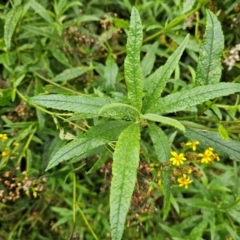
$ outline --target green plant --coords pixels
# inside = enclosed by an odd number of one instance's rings
[[[179,91],[166,96],[160,97],[183,52],[187,45],[189,36],[186,37],[164,65],[159,68],[147,78],[143,78],[140,59],[140,54],[142,42],[142,27],[140,17],[137,10],[133,7],[131,17],[130,26],[126,48],[127,54],[124,64],[125,77],[127,88],[127,98],[120,93],[117,97],[110,98],[99,92],[99,96],[83,95],[78,96],[60,95],[43,95],[33,97],[27,102],[39,109],[37,105],[76,113],[67,121],[79,119],[93,119],[96,124],[87,131],[76,136],[72,141],[64,146],[55,153],[48,164],[47,171],[64,161],[71,159],[70,164],[89,156],[104,152],[105,148],[100,147],[107,143],[113,150],[112,178],[110,196],[110,218],[112,239],[121,239],[127,215],[135,185],[140,151],[140,131],[146,132],[147,127],[155,149],[159,163],[166,163],[170,158],[171,142],[161,128],[157,126],[155,122],[175,127],[191,140],[198,140],[203,147],[213,147],[220,156],[227,156],[235,160],[240,160],[239,142],[230,139],[227,131],[221,124],[218,130],[223,139],[216,133],[212,133],[209,128],[205,133],[206,127],[193,122],[179,121],[171,117],[161,116],[171,113],[188,110],[197,105],[193,112],[199,116],[208,109],[219,97],[229,95],[240,91],[240,84],[234,83],[219,83],[221,75],[221,69],[220,56],[223,49],[223,37],[220,24],[215,16],[207,10],[207,21],[205,37],[200,49],[195,81]],[[164,217],[168,213],[170,201],[170,180],[171,174],[167,165],[162,171],[162,178],[165,196],[164,207]],[[91,172],[103,164],[104,158],[95,163]],[[211,99],[215,100],[211,103],[203,104]],[[116,144],[112,142],[117,140]],[[195,118],[194,114],[191,119]]]

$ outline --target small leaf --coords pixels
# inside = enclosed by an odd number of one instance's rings
[[[11,100],[12,93],[12,89],[8,88],[10,89],[0,89],[0,106],[5,106],[9,104]]]
[[[91,168],[87,173],[87,174],[91,174],[93,173],[98,169],[108,160],[109,156],[109,152],[108,151],[104,151],[106,152],[103,152],[99,158],[94,164]]]
[[[171,187],[171,173],[170,169],[167,168],[169,167],[164,167],[162,171],[162,180],[164,196],[163,213],[163,220],[164,218],[165,220],[168,215],[170,209],[170,205]]]
[[[68,69],[64,71],[52,79],[52,81],[57,82],[67,82],[67,81],[78,77],[82,75],[89,70],[93,69],[91,67],[81,66],[82,67],[77,67]]]
[[[129,28],[129,24],[126,20],[119,18],[113,18],[113,22],[116,27],[119,28],[124,29],[128,29]]]
[[[40,4],[34,0],[31,0],[30,3],[32,8],[45,20],[50,24],[54,23],[53,22],[53,20],[50,15],[48,11]]]
[[[210,131],[202,131],[197,129],[191,128],[187,128],[186,126],[186,130],[184,134],[187,138],[193,141],[199,140],[198,141],[200,142],[200,146],[205,149],[209,147],[212,147],[219,155],[224,157],[228,157],[236,161],[240,161],[240,142],[229,139],[229,141],[226,141],[221,138],[218,133]],[[186,123],[185,126],[190,124],[192,123],[184,122],[182,123]]]
[[[111,184],[110,195],[110,216],[111,232],[111,236],[113,240],[121,240],[123,232],[127,214],[129,209],[132,195],[135,186],[136,180],[137,170],[139,163],[139,153],[140,145],[139,141],[140,137],[140,126],[136,124],[132,124],[121,133],[117,142],[115,150],[113,156],[112,175],[113,175]]]
[[[236,92],[240,92],[240,84],[236,83],[220,83],[211,85],[203,86],[199,86],[189,90],[185,90],[175,93],[169,95],[163,98],[159,98],[155,103],[152,108],[147,111],[151,113],[163,114],[180,111],[202,103],[208,100],[223,96],[226,96],[232,94]]]
[[[141,67],[140,62],[140,55],[143,35],[142,30],[142,26],[140,17],[138,12],[136,8],[134,6],[131,13],[130,28],[130,29],[128,33],[127,45],[126,46],[127,55],[125,59],[124,66],[125,78],[127,86],[128,92],[128,97],[132,106],[136,107],[139,110],[141,110],[142,105],[143,83],[143,79]]]
[[[159,162],[163,162],[162,163],[169,161],[171,149],[169,140],[165,133],[163,132],[161,128],[153,124],[149,124],[149,133],[155,149]]]
[[[70,159],[75,157],[79,157],[79,161],[81,158],[81,156],[94,149],[102,145],[107,143],[112,140],[115,140],[122,131],[131,124],[131,122],[117,121],[113,121],[97,125],[96,126],[91,128],[86,134],[78,136],[71,142],[67,144],[56,152],[50,161],[47,167],[46,171],[52,168],[62,162]]]
[[[228,131],[226,129],[222,124],[219,124],[218,128],[218,132],[222,139],[228,141],[229,139]]]
[[[206,216],[205,215],[203,221],[196,225],[190,233],[190,236],[189,236],[191,240],[201,239],[201,235],[202,236],[204,231],[206,230],[208,223]]]
[[[30,98],[30,102],[38,104],[45,107],[52,108],[69,111],[81,113],[83,117],[84,116],[87,117],[87,116],[92,118],[98,116],[98,113],[101,108],[105,105],[116,102],[114,100],[109,98],[103,97],[80,96],[72,96],[57,94],[52,94],[50,95],[41,95]]]
[[[7,49],[10,49],[11,45],[11,39],[14,32],[16,26],[20,18],[23,11],[23,7],[21,6],[15,6],[17,7],[13,7],[8,13],[6,17],[5,23],[4,26],[4,38]]]
[[[221,57],[224,46],[224,38],[222,30],[221,25],[216,16],[210,11],[206,10],[207,14],[207,18],[206,31],[204,37],[203,42],[200,47],[200,52],[197,69],[196,74],[196,85],[204,85],[216,83],[220,82],[221,72]]]
[[[56,59],[61,63],[66,66],[70,67],[71,66],[68,59],[67,58],[63,52],[56,48],[52,49],[51,50],[52,54],[54,57]]]
[[[140,114],[137,109],[131,106],[131,105],[119,103],[113,103],[106,105],[100,109],[99,114],[101,116],[109,118],[118,119],[131,120],[135,120]]]
[[[188,42],[189,35],[187,35],[183,42],[181,44],[175,51],[168,59],[164,66],[162,66],[159,68],[152,74],[147,78],[144,87],[145,91],[146,89],[146,94],[144,98],[143,105],[143,112],[144,112],[152,106],[159,97],[163,90],[166,84],[174,70]]]
[[[225,227],[228,232],[232,238],[232,239],[236,240],[240,240],[240,236],[238,234],[235,229],[234,229],[229,225],[225,222],[223,226],[224,227]]]
[[[162,116],[157,114],[153,114],[149,113],[150,114],[145,114],[140,116],[141,118],[156,122],[160,122],[160,123],[172,126],[179,129],[179,130],[184,131],[185,131],[185,128],[179,121],[172,118]]]
[[[114,58],[111,56],[109,56],[106,61],[106,66],[104,70],[104,76],[106,80],[105,86],[107,91],[111,91],[115,90],[115,85],[118,72],[118,67],[116,63],[115,62]]]
[[[155,42],[154,44],[149,47],[149,49],[145,55],[142,61],[141,60],[141,65],[144,77],[150,74],[154,65],[155,59],[156,59],[155,54],[157,50],[158,46],[158,42]]]

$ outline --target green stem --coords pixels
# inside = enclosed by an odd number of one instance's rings
[[[76,222],[76,174],[77,173],[73,172],[73,224],[77,223]]]
[[[49,79],[46,78],[38,73],[35,72],[34,74],[43,80],[55,86],[67,91],[73,93],[73,94],[84,95],[72,89],[70,89],[59,84],[54,82]]]
[[[91,227],[87,219],[81,209],[79,205],[81,204],[77,203],[77,206],[80,213],[83,219],[89,230],[92,234],[95,240],[98,240],[98,238]]]
[[[29,102],[27,98],[24,96],[16,89],[16,91],[21,99],[34,107],[50,115],[54,118],[55,117],[62,119],[64,121],[69,123],[70,124],[83,131],[85,131],[87,130],[83,128],[72,122],[67,119],[60,116],[61,114],[51,112],[33,103]]]

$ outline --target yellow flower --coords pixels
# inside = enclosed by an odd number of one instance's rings
[[[218,155],[219,154],[213,154],[213,158],[218,161],[220,161],[220,159]]]
[[[211,156],[213,153],[213,151],[214,149],[210,147],[209,147],[205,150],[208,151],[208,152]]]
[[[1,155],[3,156],[1,157],[6,157],[10,154],[6,151],[3,151]]]
[[[189,184],[193,182],[189,177],[188,178],[186,174],[183,174],[183,176],[177,179],[179,180],[177,180],[179,183],[179,187],[183,187],[184,185],[185,189],[187,189]]]
[[[188,146],[192,148],[194,152],[195,150],[196,152],[196,147],[199,143],[199,141],[192,141],[194,142],[190,142],[186,143],[186,146]]]
[[[4,140],[8,139],[7,134],[0,134],[0,139],[4,141]]]
[[[18,142],[14,142],[13,145],[17,147],[18,145],[19,147],[19,143]]]
[[[207,148],[203,154],[201,153],[197,155],[202,158],[201,161],[201,163],[207,163],[205,164],[211,163],[213,159],[212,160],[213,153],[211,149],[212,148],[208,148],[208,150]]]
[[[178,154],[177,152],[173,151],[170,153],[174,156],[171,158],[170,159],[171,162],[172,160],[172,164],[178,166],[184,164],[183,160],[184,161],[187,159],[185,158],[183,153]]]

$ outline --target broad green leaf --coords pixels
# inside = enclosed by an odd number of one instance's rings
[[[133,120],[135,120],[140,114],[137,109],[131,106],[131,105],[119,103],[112,103],[102,107],[99,112],[99,115],[104,117],[116,119]]]
[[[131,105],[135,107],[139,110],[141,110],[142,105],[143,83],[143,79],[141,67],[140,62],[140,55],[143,36],[141,20],[138,12],[136,8],[133,7],[132,10],[130,24],[130,29],[128,33],[127,45],[126,46],[127,55],[125,59],[124,66],[125,78],[127,86],[128,92],[128,97],[130,100]]]
[[[74,112],[81,113],[83,117],[84,116],[87,117],[87,116],[92,118],[98,116],[99,110],[104,106],[111,103],[115,103],[116,102],[112,99],[104,97],[79,96],[72,96],[56,94],[53,94],[49,95],[41,95],[30,98],[30,103],[34,103],[45,107]]]
[[[139,116],[143,119],[145,119],[156,122],[160,122],[160,123],[172,126],[179,129],[179,130],[184,131],[185,131],[185,128],[179,121],[172,118],[162,116],[157,114],[153,114],[149,113],[150,114],[146,114]]]
[[[200,47],[198,64],[196,74],[196,85],[204,85],[216,83],[220,82],[221,72],[221,57],[224,46],[224,38],[220,23],[215,15],[210,11],[206,9],[207,15],[206,31],[204,37],[203,42]]]
[[[111,91],[115,90],[115,85],[118,72],[118,67],[113,57],[111,56],[109,56],[106,61],[106,66],[104,70],[104,76],[106,80],[105,86],[106,88],[106,90]]]
[[[89,70],[93,68],[90,67],[82,66],[81,67],[77,67],[68,69],[64,71],[52,79],[52,81],[57,82],[65,82],[72,79],[76,78],[80,76]]]
[[[164,196],[163,213],[163,219],[166,219],[168,215],[170,209],[170,205],[171,187],[171,172],[169,168],[170,167],[164,167],[162,171],[162,180]]]
[[[10,49],[11,45],[11,39],[14,32],[16,26],[20,18],[23,11],[23,7],[21,6],[16,6],[18,7],[13,7],[8,13],[6,17],[5,23],[4,26],[4,38],[7,49]]]
[[[216,84],[204,86],[199,86],[189,90],[185,90],[175,93],[169,95],[163,98],[159,98],[152,107],[152,108],[147,111],[150,113],[163,114],[180,111],[202,103],[208,100],[223,96],[226,96],[232,94],[236,92],[240,92],[240,84],[234,83],[218,83],[220,84]]]
[[[154,44],[149,47],[149,49],[145,55],[142,61],[141,60],[141,65],[143,73],[143,75],[144,77],[150,74],[154,65],[155,59],[156,59],[155,54],[157,50],[158,46],[158,42],[155,42]]]
[[[240,142],[229,139],[228,141],[222,139],[217,132],[208,131],[204,131],[192,128],[190,128],[186,127],[186,130],[184,134],[188,139],[193,140],[191,141],[197,140],[200,142],[200,146],[203,148],[212,147],[219,155],[224,157],[228,157],[236,161],[240,161]],[[187,122],[183,122],[186,123],[185,126],[190,124]]]
[[[155,72],[148,77],[145,82],[144,89],[146,92],[143,103],[143,113],[147,110],[152,107],[152,106],[159,97],[163,90],[166,84],[178,63],[179,60],[188,42],[189,35],[187,35],[182,43],[168,59],[166,63],[155,71]]]
[[[169,161],[171,149],[169,140],[165,133],[161,130],[161,128],[153,124],[149,124],[149,133],[155,149],[159,162],[163,162],[162,163]]]
[[[50,15],[48,11],[40,4],[34,0],[31,0],[30,5],[31,3],[31,6],[36,12],[37,13],[45,20],[50,24],[54,23],[53,22],[53,20]]]
[[[131,122],[119,121],[113,121],[97,125],[96,126],[91,128],[86,134],[78,136],[74,140],[67,144],[56,152],[50,161],[47,167],[46,171],[57,165],[62,162],[70,159],[75,157],[79,157],[81,160],[81,156],[94,149],[102,145],[107,143],[112,140],[116,140],[119,134],[127,127],[131,124]]]
[[[111,232],[111,236],[113,240],[121,240],[123,232],[127,214],[129,209],[132,195],[135,185],[136,181],[137,169],[139,164],[140,134],[140,126],[137,124],[132,124],[121,133],[117,142],[115,150],[113,156],[112,175],[113,175],[111,184],[110,195],[110,216]]]

